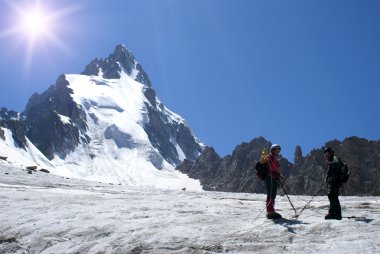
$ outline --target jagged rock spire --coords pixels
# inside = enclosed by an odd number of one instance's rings
[[[103,78],[110,79],[120,79],[122,71],[130,76],[134,75],[133,78],[137,81],[151,88],[151,83],[148,76],[141,66],[137,61],[132,53],[122,44],[120,44],[115,47],[114,52],[110,54],[107,58],[103,59],[99,59],[97,58],[92,61],[86,66],[84,71],[80,74],[87,75],[102,75]]]

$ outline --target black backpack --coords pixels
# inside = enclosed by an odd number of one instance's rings
[[[256,164],[255,168],[256,170],[256,176],[261,180],[265,180],[265,178],[266,178],[268,174],[268,170],[265,164],[261,164],[260,161]]]
[[[347,163],[346,164],[343,160],[342,162],[342,166],[340,172],[340,182],[343,183],[347,183],[347,182],[349,178],[351,173],[350,173]]]

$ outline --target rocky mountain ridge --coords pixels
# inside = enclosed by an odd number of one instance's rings
[[[326,163],[323,154],[324,147],[329,147],[335,149],[337,155],[348,163],[352,175],[348,183],[343,186],[342,195],[380,195],[380,141],[371,141],[356,137],[350,137],[341,142],[337,140],[327,142],[323,148],[315,149],[305,156],[303,156],[301,147],[297,146],[295,150],[294,163],[289,162],[286,158],[281,157],[280,161],[282,172],[287,178],[285,182],[287,191],[291,194],[304,195],[314,195],[325,184],[326,168]],[[212,147],[207,147],[197,160],[193,162],[186,160],[176,168],[192,177],[200,180],[202,185],[205,190],[210,190],[240,192],[264,193],[264,186],[261,180],[256,177],[254,166],[259,159],[263,148],[269,149],[271,143],[262,137],[259,137],[248,143],[243,143],[237,146],[231,155],[221,158]]]

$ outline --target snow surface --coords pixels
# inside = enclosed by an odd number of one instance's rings
[[[69,117],[62,115],[61,115],[57,113],[57,114],[60,118],[60,119],[63,124],[72,124],[71,119]]]
[[[359,253],[380,253],[380,197],[341,197],[344,217],[357,216],[353,219],[345,218],[341,221],[325,221],[323,218],[328,206],[327,197],[317,197],[297,220],[280,220],[276,222],[265,219],[263,211],[264,203],[264,195],[214,192],[199,192],[134,188],[65,178],[49,174],[38,172],[31,175],[22,170],[11,167],[6,163],[0,162],[0,230],[0,253],[196,253]],[[289,219],[294,214],[286,198],[279,196],[277,203],[278,211]],[[311,198],[291,196],[296,208],[299,209]]]

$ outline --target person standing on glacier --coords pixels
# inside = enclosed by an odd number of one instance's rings
[[[267,174],[264,180],[267,195],[266,202],[266,209],[267,213],[266,217],[269,219],[279,219],[283,217],[279,213],[275,212],[275,201],[277,194],[277,190],[279,182],[278,182],[281,178],[284,179],[284,177],[281,172],[280,164],[278,160],[280,155],[281,150],[281,146],[277,144],[273,144],[270,149],[270,154],[260,160],[260,164],[265,166],[267,169]]]
[[[325,217],[326,220],[330,220],[333,219],[337,220],[341,220],[342,218],[341,208],[338,196],[339,196],[339,190],[341,186],[341,180],[340,182],[341,174],[341,169],[343,165],[342,161],[339,157],[335,156],[333,148],[326,148],[324,151],[324,155],[326,159],[328,170],[327,174],[326,181],[328,188],[328,197],[330,204],[328,213]]]

